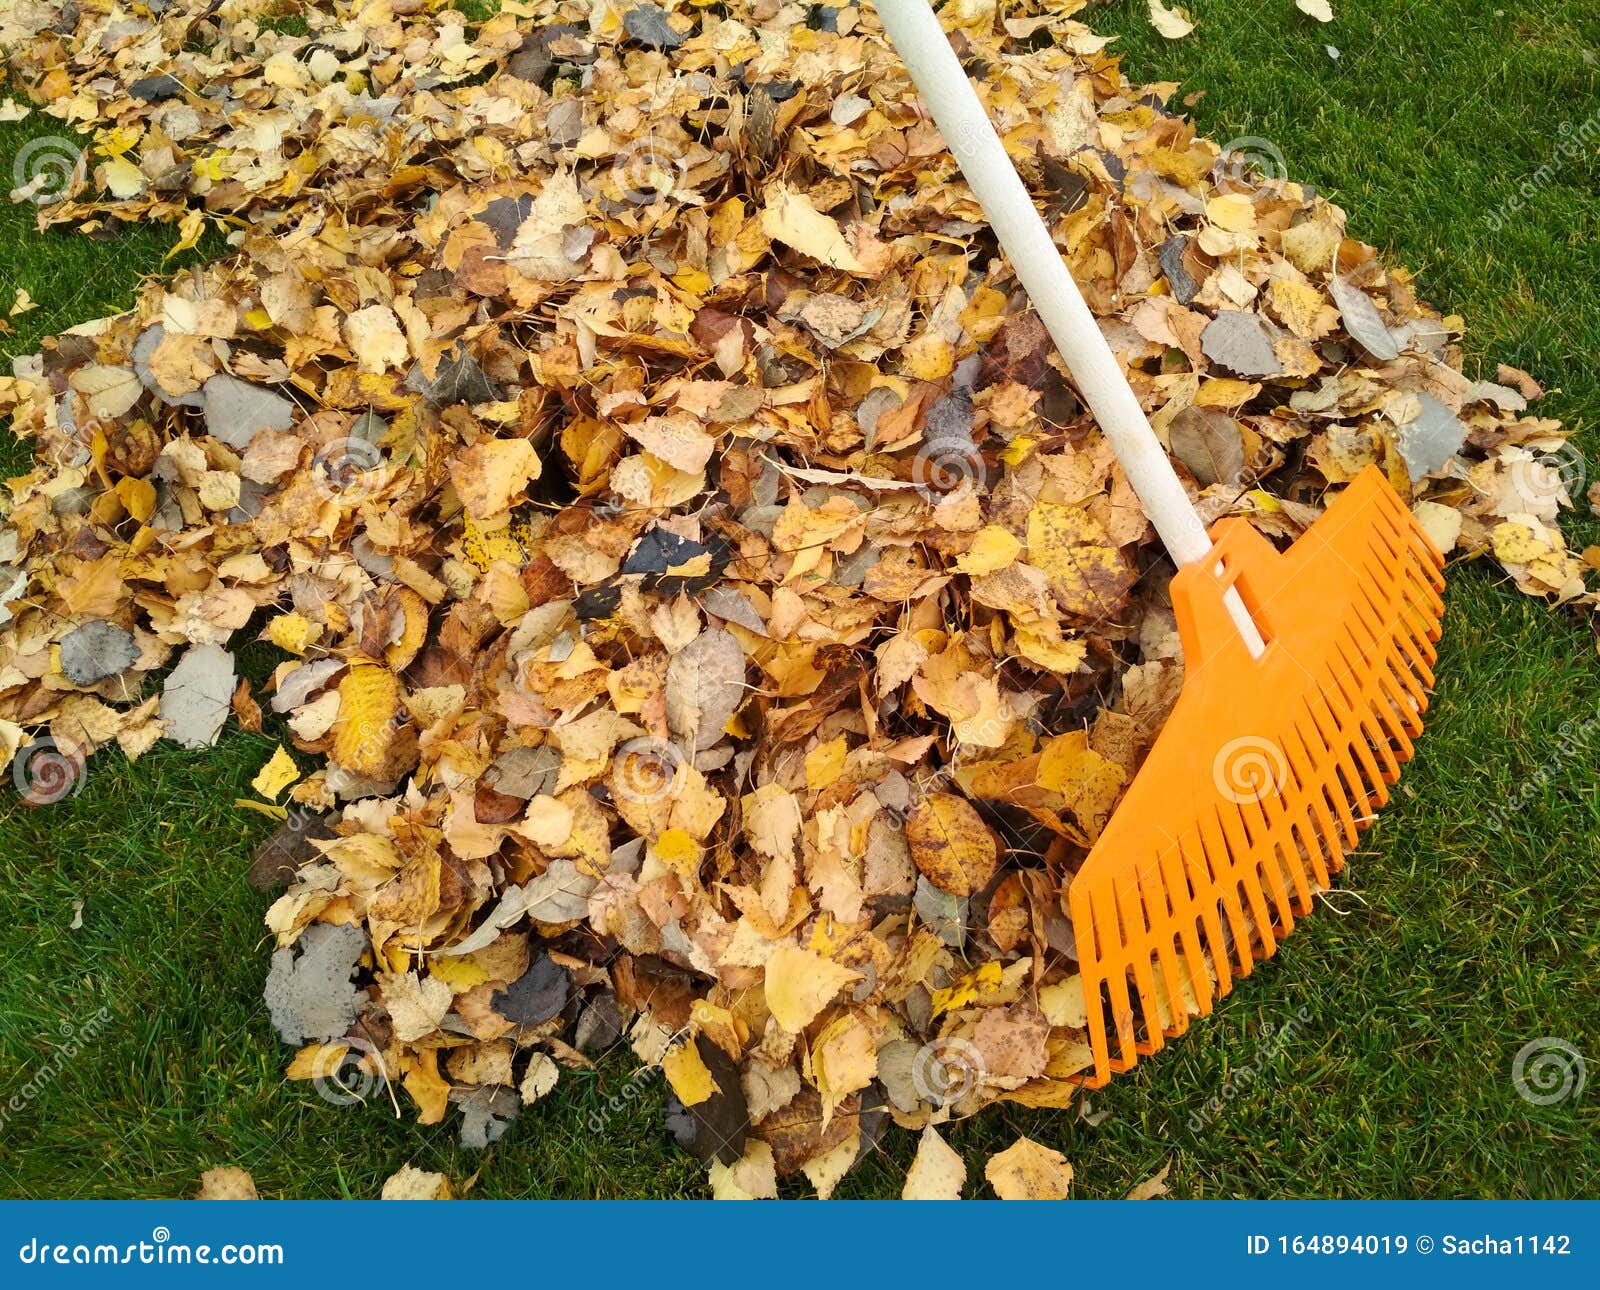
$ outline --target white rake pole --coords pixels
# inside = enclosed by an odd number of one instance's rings
[[[926,0],[876,0],[877,12],[1020,280],[1168,552],[1179,565],[1202,562],[1212,549],[1211,541],[1092,314],[1084,300]],[[1238,593],[1230,588],[1225,597],[1231,616],[1253,656],[1259,657],[1265,646]]]

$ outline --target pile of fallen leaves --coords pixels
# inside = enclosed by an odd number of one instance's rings
[[[801,1170],[826,1195],[889,1119],[925,1134],[911,1190],[948,1192],[965,1172],[933,1127],[995,1100],[1067,1107],[1090,1060],[1064,890],[1159,730],[1183,680],[1166,559],[868,6],[510,0],[486,23],[408,0],[320,5],[298,36],[249,0],[23,0],[0,17],[15,92],[74,138],[12,194],[98,237],[134,221],[173,221],[186,247],[215,226],[236,254],[143,290],[131,311],[72,329],[0,380],[0,409],[36,444],[37,468],[11,483],[0,540],[0,761],[41,801],[103,744],[136,759],[163,735],[198,750],[228,719],[285,732],[256,786],[283,823],[251,876],[286,888],[266,916],[276,940],[266,997],[296,1078],[387,1085],[429,1124],[460,1110],[462,1142],[482,1147],[571,1070],[620,1041],[667,1076],[673,1132],[709,1164],[718,1194],[771,1194],[776,1176]],[[1524,411],[1538,386],[1510,368],[1490,383],[1462,376],[1455,318],[1441,318],[1310,188],[1251,175],[1167,106],[1175,86],[1131,87],[1069,0],[950,0],[942,16],[1037,204],[1202,509],[1292,540],[1356,472],[1377,462],[1447,553],[1493,553],[1528,593],[1580,600],[1587,566],[1561,542],[1563,430]],[[1064,1192],[1070,1167],[1025,1138],[990,1166],[1003,1192]],[[284,655],[260,694],[238,676],[230,646],[259,634]]]

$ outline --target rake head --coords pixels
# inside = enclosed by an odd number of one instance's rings
[[[1182,692],[1157,742],[1066,894],[1082,976],[1094,1066],[1082,1081],[1096,1088],[1186,1029],[1191,1011],[1203,1015],[1288,934],[1385,802],[1422,729],[1443,610],[1443,560],[1377,467],[1369,467],[1289,550],[1280,554],[1242,519],[1215,526],[1213,558],[1180,570],[1171,587],[1187,671]],[[1263,657],[1252,658],[1229,618],[1222,594],[1236,586],[1267,642]]]

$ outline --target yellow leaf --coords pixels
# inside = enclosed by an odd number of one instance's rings
[[[392,733],[392,723],[398,710],[399,686],[397,679],[384,667],[372,664],[355,664],[337,688],[340,698],[339,714],[334,723],[334,741],[330,756],[335,763],[359,774],[376,775],[381,772]]]
[[[346,317],[343,326],[343,337],[363,373],[381,374],[405,362],[409,354],[409,346],[394,311],[387,305],[377,304],[357,310]]]
[[[975,577],[997,572],[1010,566],[1022,549],[1022,543],[1008,530],[998,525],[988,525],[978,531],[970,548],[956,560],[956,567],[961,572]]]
[[[982,994],[991,993],[1003,982],[1003,966],[997,961],[983,962],[979,967],[957,979],[950,987],[932,991],[932,1016],[936,1017],[947,1011],[962,1008],[977,1000]]]
[[[1018,627],[1013,639],[1018,653],[1037,665],[1062,676],[1073,674],[1082,666],[1087,655],[1087,645],[1082,639],[1064,638],[1052,632],[1029,627]]]
[[[834,1020],[818,1035],[812,1049],[812,1064],[816,1085],[822,1097],[825,1123],[831,1117],[832,1111],[852,1093],[869,1086],[877,1072],[876,1046],[871,1029],[855,1015],[847,1014]]]
[[[408,1163],[385,1181],[379,1197],[383,1200],[450,1200],[453,1195],[449,1181],[443,1174],[420,1169]]]
[[[223,181],[227,168],[224,164],[231,154],[228,149],[219,149],[212,152],[205,157],[196,159],[192,164],[192,168],[197,178],[215,183]]]
[[[139,141],[143,133],[142,128],[123,126],[96,131],[95,138],[97,149],[108,158],[115,158],[123,156]]]
[[[154,512],[157,499],[155,487],[147,480],[126,476],[118,480],[115,490],[119,500],[132,518],[142,523],[147,522]]]
[[[805,757],[806,788],[814,793],[833,784],[842,772],[847,757],[848,749],[846,737],[841,734],[835,738],[810,750]]]
[[[168,252],[162,262],[185,250],[191,249],[197,245],[204,230],[204,213],[198,209],[192,209],[181,218],[178,225],[179,239]],[[265,317],[264,310],[253,310],[251,314],[258,313]],[[251,323],[252,327],[260,324]]]
[[[1014,467],[1019,466],[1025,462],[1038,441],[1036,437],[1031,435],[1020,435],[1007,445],[1000,455],[1001,460],[1006,464]]]
[[[661,1064],[662,1070],[678,1099],[686,1107],[701,1104],[721,1089],[700,1056],[696,1043],[691,1040],[671,1050],[663,1057]]]
[[[663,831],[656,839],[651,848],[656,858],[681,875],[691,877],[696,874],[700,860],[700,845],[686,829],[679,827],[672,827]]]
[[[765,965],[765,994],[768,1007],[777,1023],[791,1033],[800,1033],[847,983],[859,979],[861,974],[818,954],[791,944],[782,944],[773,952]]]
[[[489,979],[488,973],[470,956],[444,956],[433,959],[431,967],[431,975],[449,986],[454,994],[462,994]]]
[[[281,821],[287,818],[287,809],[283,806],[277,806],[255,801],[251,799],[236,798],[233,803],[236,807],[249,810],[275,820]]]
[[[917,337],[903,348],[909,374],[919,381],[938,381],[949,375],[954,368],[955,354],[950,344],[939,333],[927,332]]]
[[[1505,563],[1528,563],[1551,554],[1556,548],[1549,536],[1549,532],[1528,516],[1500,523],[1491,530],[1490,537],[1495,557]]]
[[[427,1125],[440,1123],[448,1112],[451,1084],[438,1071],[439,1050],[417,1050],[403,1058],[402,1084],[417,1106],[419,1123]]]
[[[831,267],[853,273],[865,272],[835,221],[815,208],[808,197],[779,184],[772,199],[762,212],[761,227],[765,235]]]
[[[284,1074],[288,1080],[311,1080],[320,1077],[326,1078],[337,1072],[350,1048],[349,1043],[338,1042],[326,1044],[311,1044],[299,1049]]]
[[[1256,230],[1256,213],[1250,198],[1247,194],[1230,192],[1213,197],[1206,203],[1206,218],[1214,225],[1231,233],[1250,233]]]
[[[523,439],[494,439],[481,441],[457,455],[450,468],[451,479],[469,516],[480,521],[498,515],[520,500],[529,481],[539,478],[541,471],[539,455],[531,443]]]
[[[1170,9],[1164,6],[1160,0],[1148,0],[1148,12],[1151,23],[1160,34],[1169,39],[1180,39],[1190,34],[1194,30],[1195,25],[1187,10],[1175,5]]]
[[[1194,404],[1199,407],[1232,408],[1240,406],[1256,396],[1261,390],[1261,385],[1233,378],[1207,378],[1200,386],[1194,398]]]
[[[1028,563],[1046,573],[1068,612],[1088,620],[1109,617],[1121,603],[1136,573],[1104,528],[1082,507],[1039,502],[1029,512],[1027,537]]]
[[[1085,732],[1077,731],[1052,739],[1041,752],[1037,777],[1039,785],[1061,795],[1079,822],[1092,837],[1098,836],[1127,777],[1123,768],[1088,747]]]
[[[1052,1026],[1081,1029],[1087,1025],[1087,1012],[1081,976],[1074,975],[1061,982],[1040,989],[1038,993],[1039,1007]]]
[[[968,800],[950,793],[933,793],[915,808],[906,824],[905,835],[918,869],[938,889],[959,897],[967,897],[984,888],[998,865],[998,848],[993,834]]]
[[[1001,1200],[1037,1200],[1066,1199],[1073,1179],[1073,1168],[1064,1156],[1025,1137],[1020,1137],[1014,1145],[991,1158],[985,1169],[985,1176]]]
[[[713,1158],[709,1168],[709,1178],[714,1200],[776,1199],[778,1195],[774,1153],[770,1143],[752,1137],[748,1141],[742,1158],[731,1166],[724,1166],[719,1159]]]
[[[252,788],[269,801],[275,799],[281,791],[300,777],[299,769],[290,754],[280,745],[252,781]]]
[[[276,616],[267,626],[267,634],[272,643],[291,654],[303,655],[308,647],[321,635],[322,627],[296,611]]]
[[[1339,315],[1322,292],[1304,282],[1288,278],[1278,278],[1269,283],[1267,291],[1268,302],[1274,312],[1296,335],[1308,340],[1321,339],[1338,324]]]
[[[908,1172],[902,1195],[903,1200],[959,1200],[967,1176],[964,1159],[941,1139],[933,1125],[924,1128],[916,1155]]]

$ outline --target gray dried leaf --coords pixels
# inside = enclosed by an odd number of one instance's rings
[[[700,597],[701,606],[708,613],[726,621],[732,622],[760,636],[767,637],[769,633],[766,622],[745,594],[731,587],[721,585],[708,588]]]
[[[169,73],[137,78],[128,85],[128,93],[132,98],[147,102],[154,102],[176,97],[184,92],[184,86]]]
[[[1341,314],[1346,330],[1352,338],[1376,359],[1386,362],[1398,357],[1399,349],[1374,303],[1362,290],[1335,275],[1329,283],[1330,293]]]
[[[620,1005],[613,994],[606,992],[598,995],[584,1007],[577,1024],[574,1044],[582,1052],[589,1054],[604,1052],[621,1040],[624,1031],[623,1018]]]
[[[1256,314],[1237,311],[1220,311],[1201,333],[1202,348],[1207,357],[1240,377],[1250,378],[1277,375],[1281,370],[1281,366],[1274,352],[1271,339],[1261,319]]]
[[[556,1016],[564,1009],[572,994],[572,985],[567,971],[547,955],[540,955],[518,980],[510,984],[505,991],[496,991],[491,998],[491,1007],[502,1016],[516,1024],[530,1026],[538,1025]]]
[[[126,670],[138,656],[139,650],[131,634],[111,622],[93,621],[80,626],[66,635],[60,642],[60,659],[62,670],[74,684],[82,686],[94,685]]]
[[[628,11],[624,18],[624,27],[628,35],[642,44],[657,49],[673,49],[682,44],[684,37],[670,26],[666,13],[653,5],[643,4]]]
[[[931,446],[938,444],[952,444],[965,448],[973,447],[973,405],[971,393],[966,389],[958,389],[949,395],[940,398],[930,406],[926,414],[923,432],[924,441]]]
[[[230,709],[231,697],[236,684],[235,661],[232,654],[213,643],[190,646],[165,680],[159,714],[166,725],[166,737],[188,749],[206,748],[214,744]]]
[[[299,954],[292,947],[275,950],[263,995],[274,1026],[285,1043],[324,1042],[343,1036],[356,1019],[363,996],[349,981],[366,946],[366,935],[362,926],[316,923],[307,927],[298,942]]]
[[[208,433],[237,450],[245,450],[256,433],[262,430],[289,430],[295,423],[299,411],[290,400],[272,391],[249,383],[225,373],[219,373],[206,381],[203,387],[203,413]]]
[[[1163,243],[1158,256],[1160,267],[1178,303],[1186,307],[1200,290],[1200,285],[1188,271],[1183,262],[1183,256],[1188,240],[1180,236],[1173,236]]]
[[[693,750],[706,749],[721,740],[724,725],[737,709],[744,697],[745,658],[737,639],[723,628],[707,629],[671,658],[668,668],[665,697],[669,728]]]
[[[1443,467],[1460,448],[1467,432],[1466,427],[1453,412],[1433,395],[1423,392],[1417,395],[1421,406],[1416,418],[1398,428],[1397,438],[1402,457],[1413,482]]]
[[[580,873],[571,859],[559,858],[552,861],[546,871],[524,887],[527,914],[536,921],[549,924],[569,923],[584,918],[587,914],[589,897],[598,882],[595,877]]]
[[[329,657],[302,664],[283,676],[270,704],[272,710],[280,714],[290,712],[307,702],[344,670],[347,665],[343,659]]]
[[[561,759],[559,751],[547,744],[536,748],[520,747],[512,749],[498,756],[485,773],[483,781],[498,793],[524,800],[546,793],[552,793],[559,778]]]
[[[458,1138],[462,1147],[471,1150],[481,1150],[500,1139],[521,1110],[522,1103],[516,1091],[502,1086],[485,1086],[468,1089],[455,1088],[449,1093],[450,1100],[461,1108],[463,1117]]]
[[[1180,411],[1173,419],[1168,428],[1171,450],[1189,469],[1202,486],[1236,483],[1244,471],[1244,453],[1241,426],[1233,418],[1217,410],[1191,406]]]
[[[925,876],[919,875],[913,899],[914,907],[921,920],[947,945],[957,949],[965,945],[969,900],[949,894],[932,885]]]
[[[440,408],[459,403],[473,404],[497,400],[503,397],[502,392],[470,354],[458,352],[440,359],[431,380],[426,377],[420,364],[413,366],[406,379],[406,388],[420,395],[431,407]]]
[[[919,1046],[909,1040],[897,1039],[886,1044],[877,1051],[878,1062],[877,1077],[882,1084],[890,1103],[903,1113],[910,1114],[923,1102],[916,1086],[914,1071]]]

